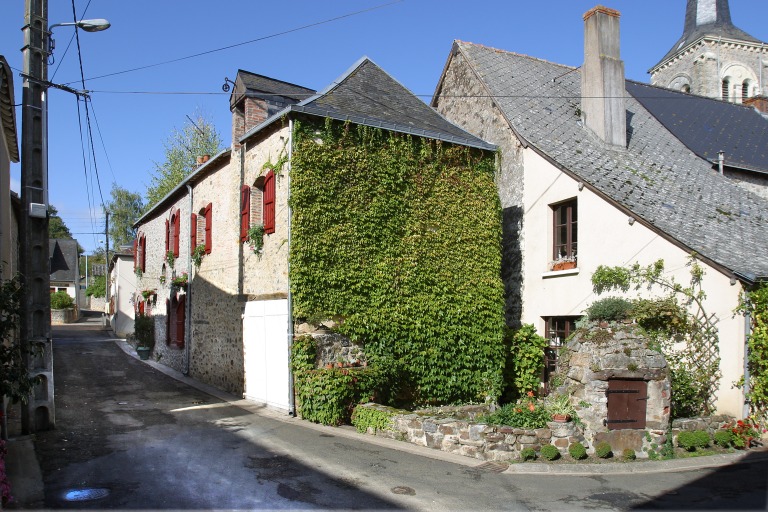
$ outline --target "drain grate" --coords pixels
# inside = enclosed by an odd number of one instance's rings
[[[489,461],[475,467],[474,469],[480,471],[486,472],[501,473],[508,469],[509,465],[505,463],[493,461]]]
[[[415,496],[416,492],[413,488],[406,486],[396,486],[391,489],[391,492],[395,494],[404,495]]]
[[[74,489],[66,492],[63,498],[67,501],[74,502],[79,502],[96,500],[104,498],[109,495],[109,490],[104,488],[88,488],[84,489]]]

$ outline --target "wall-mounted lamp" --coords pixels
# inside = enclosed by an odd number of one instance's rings
[[[584,187],[584,183],[583,182],[579,182],[578,185],[578,190],[581,191],[582,191]]]
[[[734,276],[733,275],[730,279],[730,285],[732,286],[736,285],[737,281],[736,277]]]
[[[629,225],[633,225],[635,222],[635,218],[630,216],[629,218],[628,216],[628,221]]]
[[[229,92],[231,90],[231,86],[229,84],[235,85],[235,83],[228,78],[226,77],[225,76],[224,83],[222,86],[222,90],[225,92]]]

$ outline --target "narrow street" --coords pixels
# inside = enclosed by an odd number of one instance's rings
[[[37,434],[36,449],[45,480],[45,508],[88,509],[388,509],[438,510],[510,510],[765,509],[768,472],[765,460],[713,469],[635,474],[586,473],[573,476],[496,472],[492,465],[402,443],[362,436],[347,428],[321,427],[256,408],[233,397],[229,402],[185,384],[125,352],[97,322],[54,327],[54,344],[57,429]]]

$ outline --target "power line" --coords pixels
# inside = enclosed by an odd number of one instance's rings
[[[394,1],[353,12],[316,22],[311,23],[247,41],[226,46],[178,58],[138,67],[89,78],[90,81],[160,66],[194,58],[226,50],[274,38],[336,21],[387,7],[405,0],[394,0]]]

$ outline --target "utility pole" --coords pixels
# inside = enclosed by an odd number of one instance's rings
[[[28,375],[39,380],[28,400],[27,406],[22,408],[22,432],[27,434],[55,427],[53,361],[50,322],[50,273],[48,227],[47,149],[47,76],[48,0],[25,0],[25,24],[22,29],[24,34],[23,65],[21,185],[21,198],[22,202],[20,264],[23,281],[23,295],[20,331],[20,343],[27,356]]]

